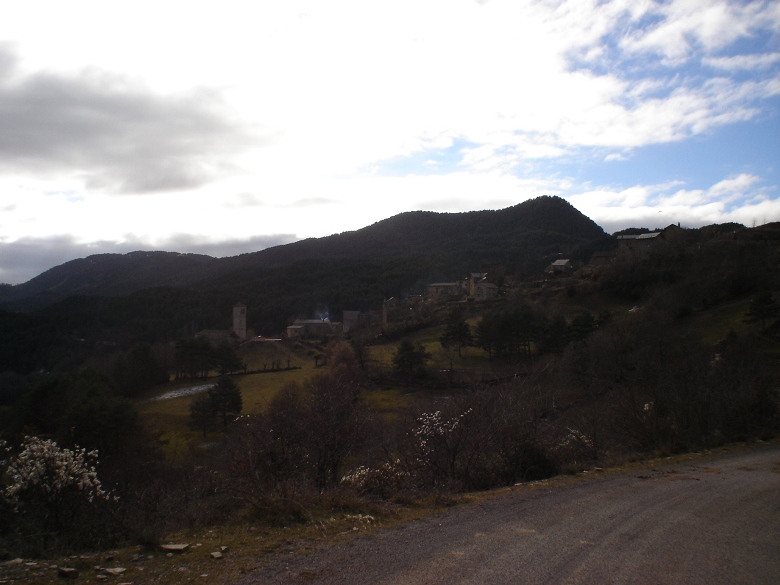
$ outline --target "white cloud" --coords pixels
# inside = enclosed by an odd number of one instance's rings
[[[624,189],[614,190],[606,188],[584,191],[566,196],[567,200],[610,233],[627,227],[663,227],[671,223],[681,223],[688,227],[699,227],[704,225],[734,221],[748,225],[758,217],[760,223],[767,221],[780,221],[780,199],[771,196],[771,190],[763,186],[759,177],[747,173],[719,181],[706,189],[686,189],[678,182],[654,185],[639,185]],[[732,205],[739,200],[740,206]]]
[[[609,222],[659,215],[655,205],[666,196],[670,207],[691,206],[690,215],[737,213],[720,202],[738,188],[690,190],[670,176],[664,185],[604,185],[605,179],[585,187],[589,163],[621,160],[645,146],[705,137],[715,129],[767,113],[767,99],[780,94],[777,53],[764,45],[732,55],[734,40],[754,41],[779,30],[780,3],[713,0],[516,0],[368,3],[361,1],[254,3],[225,0],[218,11],[209,6],[139,1],[125,7],[83,0],[68,2],[17,2],[3,12],[4,31],[14,48],[0,48],[0,164],[0,230],[5,242],[71,233],[77,243],[136,241],[155,246],[171,243],[170,234],[194,234],[211,242],[244,240],[257,234],[317,236],[358,228],[409,209],[460,211],[508,206],[538,194],[562,194]],[[740,187],[749,206],[765,205],[759,181]],[[407,176],[387,176],[386,168],[408,159]],[[155,193],[147,197],[108,197],[115,193]],[[568,176],[579,165],[581,176]]]
[[[714,51],[727,46],[739,38],[750,36],[757,28],[777,26],[779,14],[771,2],[752,2],[743,4],[721,0],[672,0],[668,2],[655,2],[646,6],[647,10],[640,16],[657,18],[658,22],[653,26],[634,29],[624,37],[621,44],[627,51],[640,53],[651,52],[662,54],[669,62],[678,62],[686,59],[699,47],[706,51]]]
[[[738,55],[726,57],[708,57],[703,59],[703,63],[708,66],[715,68],[729,71],[766,69],[771,67],[780,62],[780,53],[773,53],[752,54],[744,55]]]
[[[458,0],[426,3],[399,2],[384,6],[353,2],[292,2],[283,8],[260,3],[241,19],[234,16],[240,5],[228,2],[221,12],[187,9],[187,26],[177,26],[175,55],[189,58],[176,61],[175,72],[158,56],[172,53],[165,25],[180,17],[170,7],[159,10],[141,2],[134,13],[122,15],[149,33],[135,59],[123,44],[131,42],[122,31],[111,31],[119,38],[107,43],[106,55],[87,54],[90,40],[106,40],[106,30],[87,30],[55,60],[64,71],[72,68],[66,58],[107,68],[119,64],[165,90],[187,90],[185,79],[215,83],[245,121],[264,121],[277,131],[275,149],[252,158],[254,173],[266,166],[292,173],[304,166],[309,173],[325,175],[352,173],[370,163],[438,148],[457,137],[492,150],[495,162],[476,157],[476,169],[506,168],[525,160],[558,157],[581,145],[628,147],[680,139],[755,112],[743,103],[726,103],[693,82],[675,82],[673,91],[653,74],[654,55],[688,55],[689,37],[714,50],[773,21],[770,9],[759,2],[737,7],[718,0],[657,2],[642,0],[535,2],[494,1],[484,5]],[[621,33],[622,50],[650,55],[648,74],[624,79],[614,57],[604,56],[604,39]],[[174,159],[165,176],[133,186],[144,189],[203,182],[202,175],[220,171],[209,166],[182,175],[184,165]],[[596,65],[604,57],[609,74],[570,69],[574,55]],[[205,136],[197,142],[215,148],[228,146],[235,128],[227,127],[228,139]],[[203,44],[203,29],[215,31],[228,19],[230,34]],[[45,42],[24,17],[9,20],[41,43]],[[84,5],[113,23],[117,19],[91,3]],[[56,44],[63,32],[49,29],[46,43]],[[54,7],[53,15],[69,20],[63,10]],[[650,16],[658,21],[653,26],[639,26]],[[24,51],[36,55],[35,42]],[[166,127],[157,136],[166,137]]]

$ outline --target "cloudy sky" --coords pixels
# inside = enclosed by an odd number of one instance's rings
[[[448,0],[232,2],[28,0],[6,4],[0,24],[0,282],[21,283],[54,265],[89,254],[150,249],[232,255],[304,238],[357,229],[404,211],[421,209],[448,212],[503,208],[543,194],[559,194],[610,232],[629,226],[659,227],[678,222],[689,228],[728,220],[750,225],[780,220],[780,3],[775,0]]]

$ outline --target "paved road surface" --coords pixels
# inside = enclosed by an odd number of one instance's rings
[[[397,585],[516,584],[717,584],[780,585],[780,446],[771,445],[719,458],[595,478],[568,486],[515,491],[476,505],[453,509],[444,514],[361,538],[348,544],[328,547],[308,555],[280,556],[240,581],[240,585],[281,584]]]

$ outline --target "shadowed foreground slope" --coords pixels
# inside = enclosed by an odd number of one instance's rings
[[[275,583],[404,584],[610,584],[780,584],[780,447],[775,445],[724,457],[598,478],[566,487],[513,493],[368,537],[302,557],[276,557],[269,566],[241,580],[240,585]]]

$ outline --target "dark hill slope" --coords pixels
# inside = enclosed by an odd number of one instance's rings
[[[465,271],[478,269],[488,263],[502,263],[511,271],[529,275],[542,269],[550,254],[571,252],[576,246],[607,236],[601,228],[560,197],[540,197],[503,210],[460,213],[411,212],[398,215],[359,230],[316,239],[309,239],[252,253],[221,259],[201,255],[166,252],[134,252],[126,255],[103,254],[72,261],[51,269],[24,284],[0,289],[0,301],[6,309],[34,310],[75,295],[119,296],[150,288],[165,286],[193,286],[212,290],[216,287],[229,292],[267,278],[269,269],[284,269],[285,279],[294,283],[305,283],[313,265],[304,261],[332,262],[349,260],[371,262],[375,272],[382,273],[384,260],[410,258],[403,263],[409,268],[403,286],[428,279],[450,277]],[[404,290],[381,292],[397,294]]]
[[[30,301],[18,304],[27,309],[42,307],[71,296],[85,295],[117,296],[156,286],[180,286],[189,284],[213,275],[219,268],[219,260],[211,256],[158,251],[138,251],[125,254],[100,254],[70,261],[46,271],[27,282],[19,285],[0,289],[0,301],[5,301],[7,306],[14,308],[14,301]]]
[[[441,213],[420,211],[403,213],[358,230],[316,239],[309,239],[227,259],[236,268],[248,265],[261,266],[278,266],[309,258],[380,258],[422,253],[432,254],[436,256],[473,257],[491,253],[501,255],[505,259],[530,247],[534,251],[540,248],[565,248],[585,242],[605,237],[605,233],[597,224],[559,197],[543,196],[505,209],[455,213]]]

